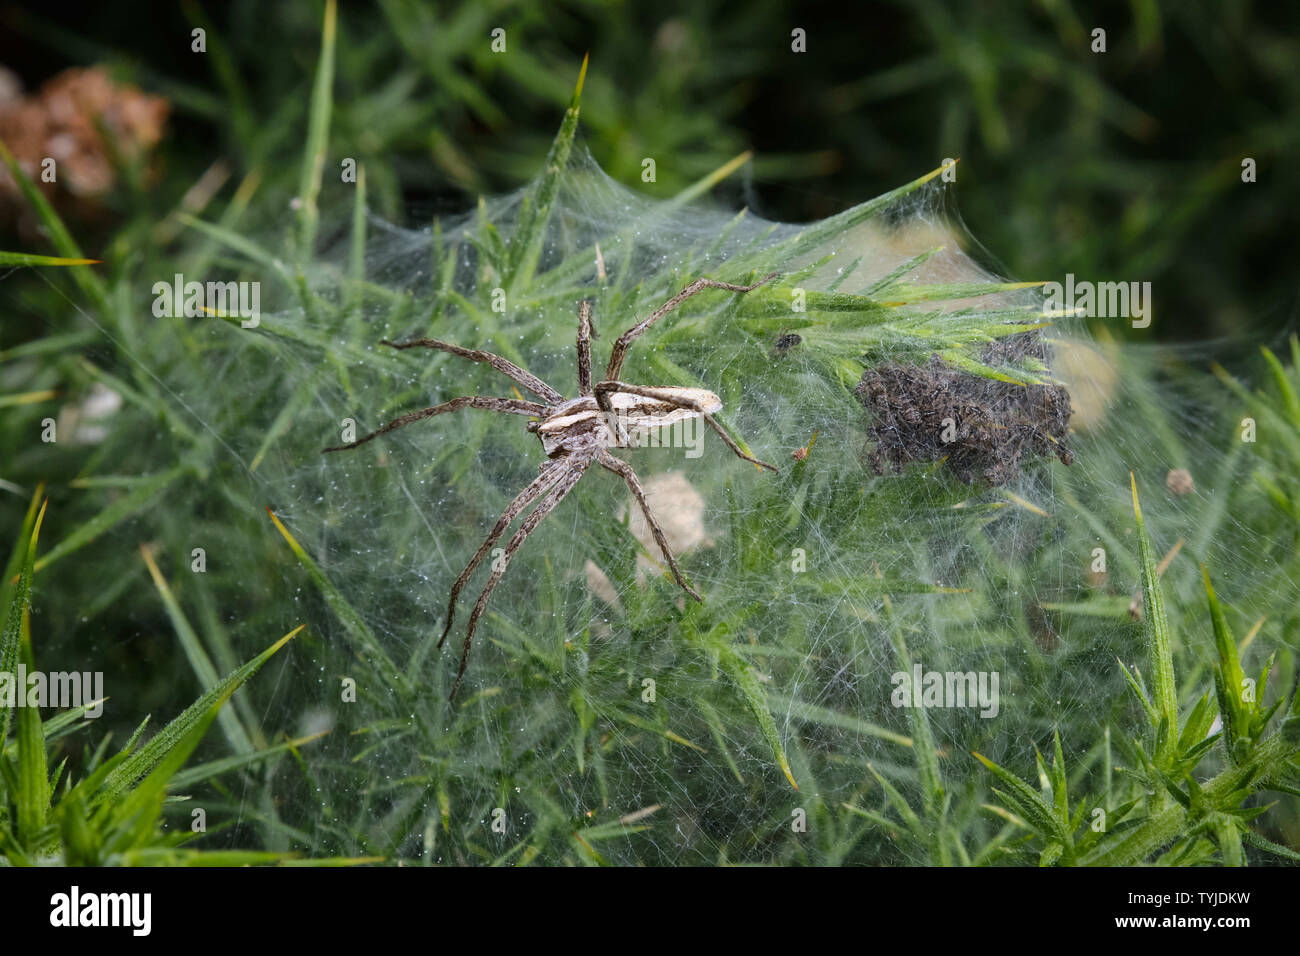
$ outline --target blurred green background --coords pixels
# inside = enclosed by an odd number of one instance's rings
[[[1151,281],[1156,319],[1147,334],[1173,341],[1277,332],[1294,320],[1300,182],[1293,165],[1300,148],[1300,8],[1293,4],[1203,3],[932,2],[839,4],[723,3],[437,3],[387,0],[343,7],[331,155],[354,155],[368,167],[373,202],[389,218],[418,221],[433,211],[466,208],[475,194],[518,187],[536,172],[584,51],[592,54],[581,135],[611,176],[654,195],[667,196],[751,146],[755,162],[729,184],[734,199],[770,218],[799,221],[821,218],[932,169],[946,156],[960,157],[958,200],[967,225],[1003,270],[1019,278]],[[0,59],[32,88],[69,65],[110,64],[117,75],[172,100],[171,136],[160,148],[163,177],[146,193],[112,197],[121,215],[165,212],[218,156],[236,163],[232,183],[251,170],[291,194],[319,33],[321,3],[186,3],[89,5],[75,19],[30,5],[0,4]],[[190,30],[210,27],[207,54],[190,52]],[[1258,182],[1240,181],[1245,156],[1257,160]],[[490,31],[505,28],[507,52],[492,52]],[[656,159],[656,183],[641,182],[642,160]],[[1106,30],[1106,53],[1091,52],[1096,27]],[[791,51],[795,28],[806,31],[806,53]]]

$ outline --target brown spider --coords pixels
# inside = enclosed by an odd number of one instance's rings
[[[326,448],[326,453],[355,448],[382,434],[423,419],[467,407],[535,417],[526,427],[539,436],[548,459],[540,466],[538,476],[509,504],[451,589],[445,628],[437,645],[440,650],[452,627],[458,595],[489,550],[524,509],[541,500],[511,537],[471,613],[458,670],[449,699],[454,699],[464,674],[476,625],[512,557],[545,517],[566,497],[593,462],[622,477],[636,499],[678,585],[699,602],[702,598],[683,578],[663,531],[650,510],[642,486],[632,467],[606,449],[634,447],[640,438],[684,420],[702,418],[740,458],[776,472],[778,468],[747,455],[711,416],[723,407],[719,398],[708,390],[682,387],[644,387],[618,381],[630,344],[659,319],[693,295],[710,288],[747,293],[778,276],[772,273],[752,285],[744,286],[698,278],[625,333],[613,344],[604,382],[591,383],[591,306],[586,300],[580,304],[577,345],[579,397],[568,400],[546,383],[501,356],[432,339],[380,343],[396,349],[432,348],[488,364],[546,402],[468,395],[401,416],[351,444]]]

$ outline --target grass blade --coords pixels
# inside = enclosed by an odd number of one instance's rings
[[[1134,514],[1137,525],[1143,576],[1143,586],[1147,612],[1142,620],[1150,638],[1153,670],[1152,702],[1157,716],[1155,759],[1158,767],[1169,769],[1176,755],[1178,722],[1177,702],[1172,654],[1172,637],[1158,571],[1155,550],[1144,521],[1138,497],[1135,477],[1131,471],[1130,475]]]
[[[38,852],[37,836],[45,825],[49,802],[49,773],[44,736],[38,706],[19,706],[17,722],[19,789],[16,798],[18,839],[30,849]],[[29,671],[34,672],[35,666],[31,650],[29,618],[25,608],[20,614],[22,631],[20,656]]]
[[[60,218],[46,198],[21,168],[3,141],[0,141],[0,158],[46,231],[53,245],[63,259],[84,260],[81,250]],[[102,280],[86,265],[74,266],[73,277],[86,295],[103,311],[108,311],[108,301]]]
[[[401,680],[401,672],[383,649],[373,632],[306,551],[297,541],[273,512],[267,507],[267,512],[297,558],[340,621],[351,638],[357,651],[370,659],[371,664],[397,680]]]
[[[16,588],[14,589],[5,621],[3,635],[0,639],[0,672],[13,675],[19,658],[23,617],[31,591],[31,582],[34,572],[34,560],[40,528],[45,514],[46,503],[42,503],[27,541],[26,551]],[[11,708],[4,708],[0,718],[0,747],[6,739],[11,716]]]
[[[215,687],[204,694],[135,753],[118,765],[106,778],[94,801],[96,805],[120,798],[131,785],[160,766],[167,757],[186,741],[188,735],[202,722],[205,726],[215,714],[214,707],[222,703],[266,662],[306,626],[301,625],[281,638],[266,650],[231,673]]]
[[[78,258],[68,258],[0,251],[0,266],[79,266],[99,264],[101,260]]]
[[[326,0],[320,55],[310,104],[309,127],[302,165],[299,190],[301,205],[299,209],[300,237],[299,243],[300,267],[312,256],[319,216],[318,203],[330,125],[337,16],[337,0]]]
[[[544,171],[536,186],[525,199],[518,227],[510,242],[510,291],[515,292],[528,286],[531,282],[541,255],[545,231],[559,188],[576,132],[581,98],[589,58],[584,57],[577,84],[570,104],[546,160]]]
[[[157,565],[147,545],[141,542],[140,551],[187,658],[202,688],[209,690],[219,684],[219,676],[198,635],[193,629]],[[256,749],[233,711],[223,709],[218,717],[225,735],[236,752],[246,754]]]
[[[112,527],[142,511],[156,502],[159,497],[183,472],[183,468],[177,468],[151,476],[135,487],[130,492],[114,501],[62,540],[35,564],[35,571],[39,572],[62,558],[88,544]]]

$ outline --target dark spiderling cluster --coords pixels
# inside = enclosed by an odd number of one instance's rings
[[[773,350],[774,357],[779,357],[783,356],[802,343],[802,337],[794,333],[787,333],[779,336],[774,345]]]
[[[868,459],[878,475],[890,468],[900,472],[907,463],[946,460],[947,467],[965,484],[980,479],[997,486],[1017,478],[1025,456],[1055,456],[1068,466],[1072,460],[1067,433],[1071,413],[1069,392],[1062,386],[1022,385],[995,381],[953,369],[934,354],[926,365],[885,364],[867,370],[855,391],[871,415],[870,436],[876,443]],[[980,360],[994,368],[1032,357],[1046,362],[1049,347],[1037,332],[1027,332],[1002,339],[986,348]]]

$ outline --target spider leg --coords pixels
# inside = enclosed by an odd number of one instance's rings
[[[780,273],[771,273],[748,287],[705,278],[700,278],[691,283],[657,309],[650,315],[626,331],[613,345],[605,379],[610,380],[618,380],[626,354],[632,342],[655,322],[677,307],[692,296],[708,288],[712,288],[744,293],[754,290],[777,277]]]
[[[385,340],[379,343],[399,350],[418,347],[437,349],[474,361],[487,363],[516,382],[552,404],[558,404],[564,401],[564,397],[540,379],[506,359],[489,352],[464,348],[453,344],[432,339],[423,338],[401,343],[396,343]]]
[[[603,467],[623,478],[637,501],[656,541],[678,585],[696,600],[702,603],[702,599],[698,592],[685,581],[667,541],[666,536],[650,509],[644,490],[632,466],[602,449],[598,454],[597,459]]]
[[[591,303],[585,300],[580,303],[577,348],[579,391],[580,396],[592,396],[591,350],[591,339],[593,333],[591,319]]]
[[[451,589],[444,630],[436,647],[440,650],[452,626],[459,594],[484,557],[518,515],[547,491],[560,479],[558,462],[552,459],[543,463],[538,475],[507,507]]]
[[[724,442],[737,456],[758,466],[776,472],[780,470],[775,466],[754,458],[743,451],[709,413],[705,411],[705,406],[689,398],[665,390],[613,381],[597,383],[594,389],[599,402],[604,395],[614,392],[622,392],[656,399],[678,407],[685,408],[698,412],[709,426],[721,437]]]
[[[449,699],[454,700],[464,674],[475,628],[491,594],[503,576],[510,560],[526,539],[572,489],[585,472],[590,463],[590,459],[570,464],[558,481],[547,493],[537,506],[523,521],[506,546],[503,561],[493,571],[475,605],[470,617],[458,671]]]
[[[352,443],[323,449],[324,453],[352,449],[390,431],[427,418],[468,407],[513,414],[544,417],[547,412],[547,407],[537,403],[520,400],[478,396],[456,398],[444,403],[400,416],[379,429]]]
[[[709,413],[702,413],[703,419],[719,436],[730,449],[740,458],[752,463],[761,468],[769,469],[775,473],[779,473],[779,469],[775,466],[752,457],[744,452],[731,437],[717,422]]]

